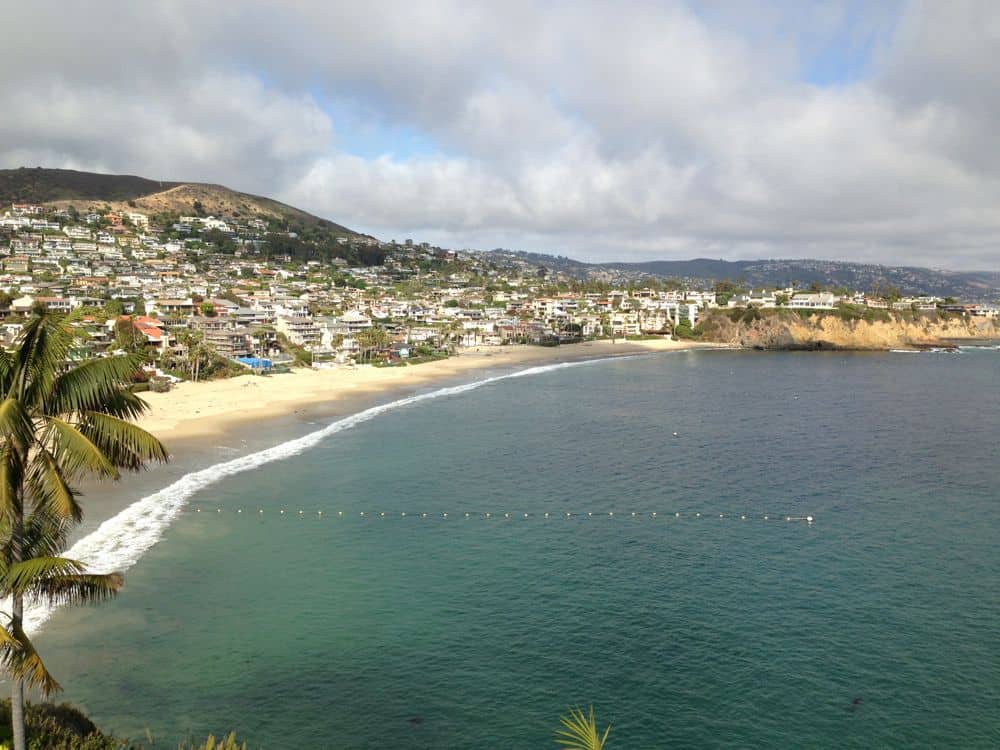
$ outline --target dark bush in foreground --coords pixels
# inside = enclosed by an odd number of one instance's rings
[[[25,705],[26,730],[28,750],[144,750],[144,746],[132,744],[126,740],[102,733],[83,713],[69,704],[31,703]],[[237,740],[234,733],[218,739],[210,735],[206,742],[183,744],[177,750],[247,750],[247,746]],[[8,699],[0,701],[0,750],[7,750],[12,747],[10,703]],[[150,739],[150,750],[154,750],[161,745]]]
[[[27,743],[29,750],[140,750],[127,742],[102,733],[83,713],[68,704],[26,704],[25,712]],[[12,747],[10,707],[10,700],[2,700],[0,704],[0,748]]]

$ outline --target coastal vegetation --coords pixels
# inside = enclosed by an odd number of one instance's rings
[[[117,738],[102,733],[87,716],[69,704],[29,703],[24,706],[24,719],[31,750],[136,750]],[[13,739],[11,728],[11,704],[9,698],[0,702],[0,749],[11,750]]]
[[[151,461],[167,461],[167,451],[157,439],[131,422],[146,410],[146,404],[130,390],[133,375],[142,362],[136,354],[88,360],[80,364],[66,366],[78,331],[65,323],[64,317],[39,310],[26,322],[12,352],[0,351],[0,387],[4,395],[0,407],[0,594],[11,602],[0,632],[0,663],[13,688],[9,712],[14,750],[26,750],[25,689],[36,688],[45,696],[62,689],[47,668],[23,626],[26,603],[80,603],[98,601],[114,596],[124,583],[121,574],[91,572],[84,563],[61,556],[70,531],[84,518],[74,483],[86,475],[116,480],[123,470],[138,470]]]
[[[104,733],[82,712],[70,704],[28,703],[25,707],[25,719],[29,741],[28,750],[155,750],[160,745],[152,735],[147,732],[144,744],[135,744],[128,740]],[[234,732],[218,738],[210,734],[204,741],[181,743],[175,750],[247,750],[246,743],[239,741]],[[2,700],[0,704],[0,750],[10,750],[12,739],[10,728],[11,705],[9,700]]]
[[[86,715],[70,704],[30,704],[25,705],[25,720],[31,739],[29,750],[155,750],[157,740],[147,733],[147,745],[138,745],[102,732]],[[613,726],[609,725],[600,731],[592,705],[586,713],[580,708],[572,708],[560,718],[560,727],[555,733],[555,743],[567,750],[603,750]],[[201,743],[182,743],[176,750],[248,750],[247,744],[239,740],[234,731],[217,739],[211,734]],[[7,728],[10,724],[11,706],[9,699],[0,702],[0,750],[10,750],[11,736]]]

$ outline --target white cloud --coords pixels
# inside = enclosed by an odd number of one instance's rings
[[[172,87],[158,86],[153,96],[148,85],[108,88],[95,82],[75,82],[53,79],[5,86],[3,98],[14,103],[15,116],[0,119],[0,163],[34,166],[39,165],[137,173],[156,178],[210,181],[266,191],[295,178],[310,161],[329,148],[334,136],[330,119],[309,96],[267,90],[255,77],[207,72],[202,77],[185,79]]]
[[[769,3],[537,3],[288,2],[198,3],[176,0],[162,3],[18,3],[6,16],[19,28],[47,28],[46,35],[14,35],[0,53],[0,92],[9,109],[0,122],[0,162],[120,170],[168,179],[199,179],[273,195],[352,226],[384,235],[445,241],[458,246],[513,246],[588,258],[714,256],[817,256],[997,268],[1000,227],[1000,157],[992,130],[1000,109],[1000,91],[992,83],[1000,53],[1000,9],[985,0],[904,3],[897,16],[848,0],[813,6],[779,0]],[[414,132],[436,153],[387,152],[371,159],[338,150],[334,130],[346,128],[316,102],[350,101],[373,119],[372,133]],[[812,49],[831,49],[836,68],[838,43],[854,55],[873,39],[891,40],[871,51],[865,76],[822,88],[802,80],[803,57]]]

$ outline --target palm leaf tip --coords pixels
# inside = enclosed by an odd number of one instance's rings
[[[166,447],[149,432],[125,419],[104,413],[87,411],[79,428],[82,433],[99,448],[112,464],[119,468],[132,471],[140,469],[150,462],[165,463],[169,457]]]
[[[5,631],[0,648],[0,659],[9,676],[23,680],[27,686],[37,688],[46,696],[62,690],[61,686],[49,672],[31,641],[20,625],[15,624],[10,631]]]
[[[37,593],[35,597],[57,604],[80,604],[95,603],[107,600],[116,596],[124,584],[124,578],[120,572],[105,574],[97,574],[89,573],[55,576],[47,580],[43,589]]]
[[[556,732],[556,743],[568,750],[603,750],[606,741],[611,729],[611,725],[607,726],[602,734],[598,729],[593,707],[591,705],[587,715],[578,707],[570,709],[568,714],[559,718],[563,729]]]

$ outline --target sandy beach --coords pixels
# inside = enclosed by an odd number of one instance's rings
[[[222,435],[252,422],[294,413],[298,410],[326,405],[349,411],[352,401],[363,402],[395,393],[419,388],[482,371],[526,367],[559,362],[695,348],[709,348],[713,345],[662,339],[641,341],[597,341],[558,347],[516,346],[465,350],[445,360],[401,367],[348,366],[325,370],[299,369],[287,374],[265,376],[248,375],[225,380],[195,383],[180,383],[167,393],[142,393],[151,408],[139,423],[171,447],[188,440]]]

